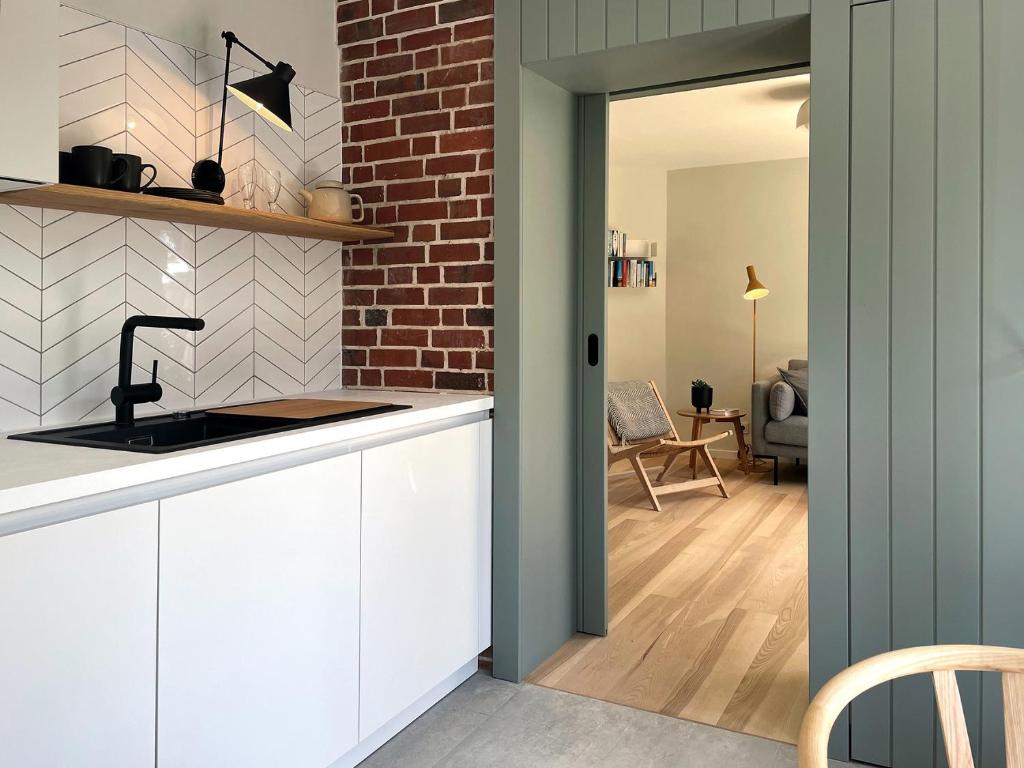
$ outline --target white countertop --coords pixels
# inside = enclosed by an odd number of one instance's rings
[[[369,390],[333,390],[301,396],[313,398],[376,401],[413,406],[405,410],[359,418],[166,454],[146,454],[96,448],[67,446],[0,439],[0,514],[116,490],[292,452],[381,434],[389,431],[422,425],[434,421],[488,410],[493,407],[493,397],[486,395],[429,393]]]

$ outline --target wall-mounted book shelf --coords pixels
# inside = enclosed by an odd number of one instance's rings
[[[657,243],[629,238],[625,232],[611,228],[608,232],[607,251],[608,270],[606,283],[608,288],[657,288],[657,271],[655,259],[657,252]]]
[[[341,242],[390,239],[395,235],[389,230],[378,227],[339,224],[286,214],[253,210],[131,193],[62,184],[56,184],[17,190],[0,194],[0,203],[61,210],[97,213],[131,218],[201,225],[211,227]]]

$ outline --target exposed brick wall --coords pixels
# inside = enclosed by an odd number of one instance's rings
[[[367,205],[368,222],[395,228],[397,235],[389,244],[346,248],[343,257],[343,383],[350,386],[493,391],[493,0],[341,0],[337,6],[338,37],[342,60],[343,135],[343,180],[361,194]]]

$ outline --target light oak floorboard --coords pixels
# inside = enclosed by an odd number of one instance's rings
[[[578,634],[528,677],[530,683],[794,744],[808,700],[807,611],[807,500],[805,467],[782,466],[779,486],[772,486],[768,475],[742,475],[733,459],[718,461],[733,498],[723,500],[713,488],[662,498],[663,512],[653,511],[634,475],[614,475],[609,478],[609,636],[602,638]],[[674,467],[671,476],[689,472],[689,467]]]

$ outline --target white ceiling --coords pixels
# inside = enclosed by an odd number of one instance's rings
[[[795,128],[797,112],[802,102],[809,97],[810,75],[793,76],[616,101],[610,105],[610,160],[612,164],[665,170],[802,157],[808,157],[808,131]]]

